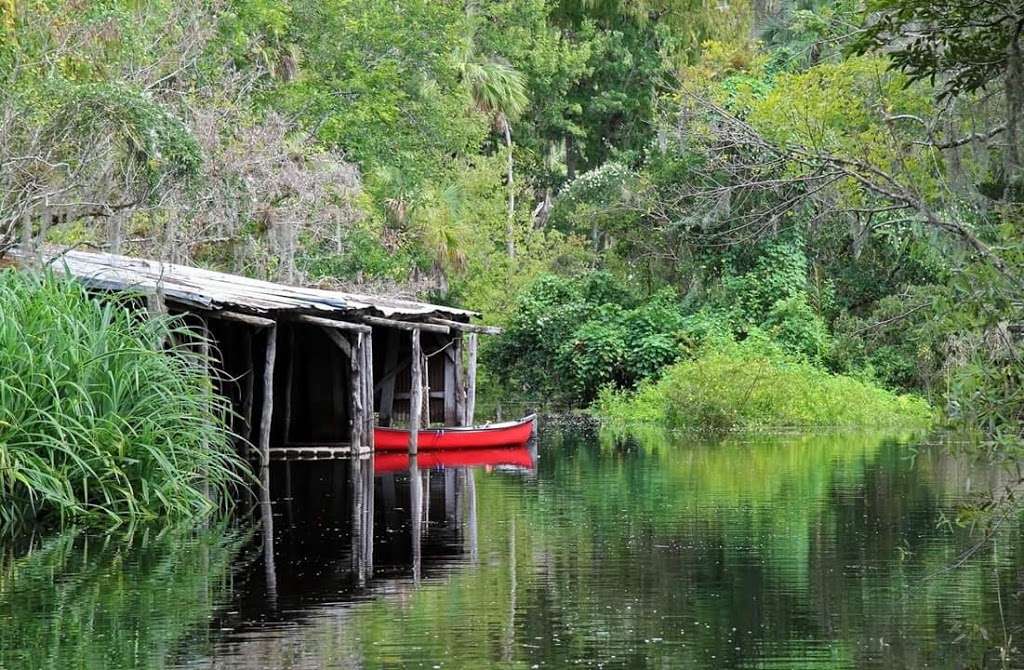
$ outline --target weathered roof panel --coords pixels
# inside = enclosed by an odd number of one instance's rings
[[[141,292],[161,291],[168,300],[196,308],[210,310],[232,309],[258,313],[333,313],[360,312],[392,317],[456,316],[463,320],[478,314],[471,311],[395,298],[285,285],[236,275],[158,261],[110,254],[71,250],[44,252],[44,259],[56,268],[64,268],[73,276],[91,287],[107,290],[135,289]],[[27,257],[27,253],[14,249],[8,253],[16,259]]]

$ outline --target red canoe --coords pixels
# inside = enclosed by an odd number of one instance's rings
[[[420,429],[418,439],[418,450],[491,448],[496,447],[524,446],[534,434],[536,415],[530,415],[518,421],[491,424],[469,427],[448,427],[436,429]],[[409,429],[375,427],[374,432],[375,449],[379,451],[408,451]]]
[[[512,466],[526,470],[532,470],[534,466],[533,456],[526,447],[500,448],[435,450],[418,454],[417,463],[419,469],[449,468],[491,466]],[[390,452],[376,454],[374,460],[374,470],[376,474],[384,474],[405,471],[409,469],[409,456],[405,453]]]

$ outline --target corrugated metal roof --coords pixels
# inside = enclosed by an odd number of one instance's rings
[[[135,290],[149,294],[159,289],[168,300],[195,308],[209,310],[236,310],[260,314],[283,313],[309,313],[323,315],[357,312],[392,317],[418,317],[437,316],[464,320],[478,314],[471,311],[402,299],[286,285],[203,269],[153,260],[109,254],[70,250],[44,253],[44,259],[56,268],[65,268],[70,274],[90,287],[108,290]],[[17,259],[24,259],[28,254],[13,248],[8,254]]]

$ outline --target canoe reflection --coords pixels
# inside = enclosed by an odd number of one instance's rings
[[[529,448],[489,448],[423,451],[417,457],[417,467],[421,470],[440,468],[478,467],[508,469],[519,469],[530,472],[536,463]],[[377,475],[410,470],[409,455],[401,453],[378,453],[374,459],[374,470]]]

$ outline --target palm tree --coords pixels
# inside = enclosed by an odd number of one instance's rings
[[[472,54],[472,49],[466,49],[467,58],[461,59],[462,80],[468,91],[473,108],[489,116],[496,130],[504,136],[507,153],[507,172],[508,208],[506,230],[506,249],[510,257],[515,257],[514,226],[515,204],[515,190],[513,178],[513,148],[511,132],[511,120],[519,116],[526,109],[528,101],[525,76],[505,60],[495,57],[484,59],[478,58]]]

